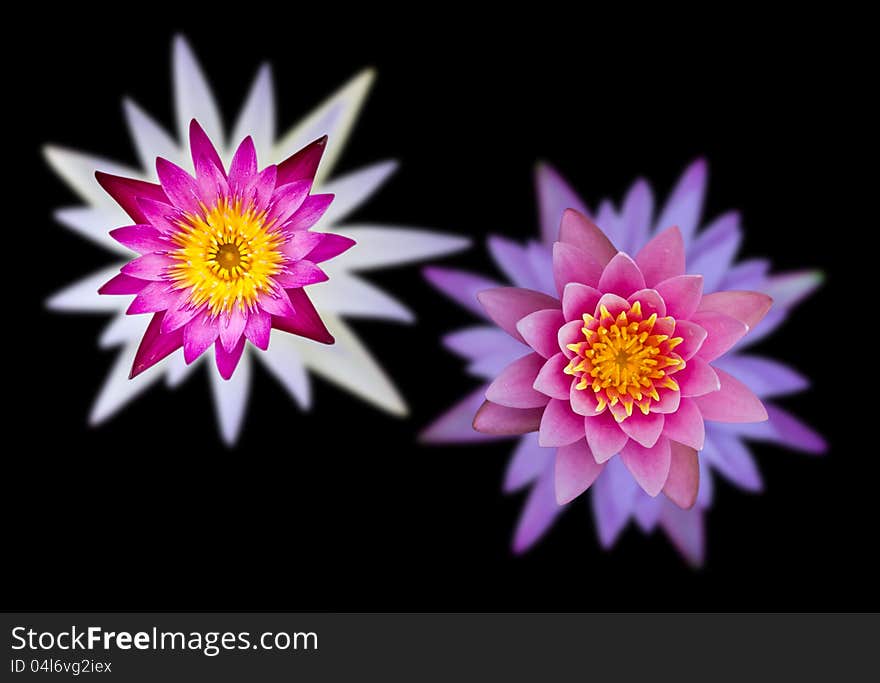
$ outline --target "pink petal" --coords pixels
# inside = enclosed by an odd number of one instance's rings
[[[112,278],[98,289],[98,293],[102,295],[121,295],[136,294],[149,284],[148,281],[133,277],[120,273]]]
[[[307,181],[297,181],[284,185],[276,186],[271,198],[266,220],[267,222],[277,226],[284,224],[302,205],[311,190],[311,183]]]
[[[473,426],[477,431],[488,434],[505,435],[518,435],[538,430],[544,408],[517,409],[498,405],[486,400],[478,410],[473,420]]]
[[[230,313],[225,312],[221,314],[219,322],[220,337],[220,341],[224,349],[230,353],[234,350],[240,338],[244,332],[248,318],[248,312],[235,307]]]
[[[676,227],[671,227],[659,233],[646,244],[637,255],[635,260],[643,275],[647,286],[652,287],[667,279],[678,276],[683,275],[685,271],[685,251],[681,231]]]
[[[746,334],[748,327],[745,323],[725,314],[712,311],[697,311],[691,321],[706,330],[708,336],[701,346],[698,352],[699,356],[709,362],[722,355]]]
[[[561,327],[557,335],[558,346],[561,351],[567,358],[571,358],[575,356],[574,352],[567,348],[569,344],[577,343],[584,340],[582,331],[584,324],[582,320],[572,320]]]
[[[111,230],[109,234],[119,243],[141,254],[167,250],[173,248],[172,244],[164,239],[160,232],[150,225],[140,225],[128,226]]]
[[[183,329],[184,360],[189,365],[214,343],[219,334],[219,328],[218,319],[205,312],[203,312],[192,319]]]
[[[311,301],[304,290],[300,288],[287,290],[288,296],[295,310],[295,314],[290,317],[282,317],[272,316],[272,326],[277,329],[304,337],[326,344],[334,344],[334,339],[324,324]]]
[[[761,402],[750,389],[735,378],[719,368],[714,368],[721,385],[720,390],[709,394],[691,399],[697,404],[704,419],[722,422],[761,422],[769,419],[766,410]]]
[[[421,443],[437,444],[486,442],[503,438],[495,435],[486,434],[476,431],[473,426],[474,417],[478,410],[485,400],[485,387],[480,387],[455,404],[445,412],[435,419],[418,437]],[[545,449],[539,449],[543,452],[550,453]],[[537,440],[534,434],[535,445]]]
[[[337,256],[345,252],[356,244],[355,240],[340,235],[327,233],[320,233],[324,238],[312,251],[308,253],[307,258],[314,263],[321,263]],[[309,232],[300,232],[294,233],[294,235],[305,234],[316,234]]]
[[[188,292],[184,291],[178,296],[173,305],[167,309],[163,320],[161,330],[163,334],[167,334],[180,328],[186,324],[203,309],[194,307],[188,303]]]
[[[147,222],[164,235],[173,235],[180,230],[179,224],[184,218],[184,214],[177,208],[168,203],[156,201],[151,199],[139,198],[137,202],[139,209]]]
[[[284,288],[294,288],[306,286],[317,283],[327,281],[329,278],[326,273],[313,263],[311,261],[303,259],[289,264],[279,273],[273,276],[273,279]]]
[[[490,401],[499,405],[515,408],[530,408],[543,407],[549,400],[547,396],[537,391],[533,387],[535,380],[545,361],[541,356],[535,353],[531,353],[514,361],[505,368],[501,373],[489,386],[486,392],[486,398]]]
[[[586,216],[574,209],[570,208],[564,211],[561,222],[559,236],[559,241],[569,244],[591,255],[601,266],[605,266],[618,252],[606,235],[590,220]]]
[[[572,383],[572,377],[562,372],[568,364],[568,359],[563,353],[559,352],[545,361],[534,382],[533,388],[549,397],[564,400],[569,397],[569,390]]]
[[[260,295],[257,301],[261,308],[271,315],[284,318],[296,316],[296,312],[285,289],[279,289],[273,292],[265,292]],[[296,291],[295,289],[290,291]]]
[[[217,367],[221,377],[225,380],[229,380],[232,376],[242,355],[246,341],[242,335],[239,339],[236,345],[231,352],[227,352],[218,339],[215,343],[215,355]]]
[[[678,371],[674,376],[675,381],[679,384],[680,392],[683,397],[690,397],[701,396],[720,389],[720,383],[714,369],[704,360],[697,356],[688,360],[684,369]]]
[[[297,231],[306,230],[312,227],[317,223],[327,210],[331,204],[334,198],[334,194],[315,194],[306,198],[298,209],[286,222],[285,227]]]
[[[754,328],[764,317],[770,309],[773,302],[772,298],[763,293],[747,291],[724,291],[707,295],[702,298],[698,308],[699,312],[710,311],[724,314],[742,322],[749,329]]]
[[[621,451],[628,441],[628,437],[622,430],[609,411],[606,411],[594,417],[585,418],[584,424],[586,439],[595,459],[599,463],[603,463]]]
[[[678,409],[682,395],[680,391],[676,391],[668,389],[664,389],[660,391],[660,397],[659,401],[653,401],[650,406],[651,413],[667,414],[674,413]],[[679,377],[676,373],[675,378]]]
[[[675,324],[674,333],[674,337],[681,337],[684,341],[674,349],[685,361],[689,361],[700,349],[707,337],[707,333],[705,329],[695,323],[688,320],[677,320]],[[656,326],[654,332],[657,333]]]
[[[671,458],[670,441],[665,437],[660,439],[650,448],[646,448],[631,439],[621,451],[621,457],[624,463],[636,481],[648,495],[655,497],[660,493],[667,480],[670,468]]]
[[[577,382],[573,381],[570,386],[569,400],[572,408],[576,413],[585,417],[595,417],[598,413],[598,403],[595,392],[589,386],[585,389],[577,389]]]
[[[627,254],[620,252],[613,257],[604,268],[598,284],[598,290],[607,293],[613,293],[625,298],[634,292],[646,288],[645,280],[635,261]]]
[[[666,304],[656,289],[642,289],[632,293],[627,300],[631,305],[637,301],[640,303],[643,313],[643,320],[656,313],[659,318],[664,318],[667,314]]]
[[[228,179],[231,193],[243,198],[251,187],[258,170],[256,150],[251,136],[247,136],[241,143],[234,154],[229,170]]]
[[[674,503],[683,509],[690,509],[695,504],[699,488],[699,462],[696,450],[677,442],[671,441],[670,446],[671,457],[668,477],[663,488],[664,494]]]
[[[277,167],[272,165],[263,169],[252,183],[252,188],[249,190],[248,195],[253,194],[253,205],[257,211],[268,210],[270,202],[276,187],[281,184],[277,180]]]
[[[581,320],[584,314],[593,314],[601,297],[601,292],[593,287],[579,283],[572,282],[565,285],[562,298],[562,305],[564,317],[566,321],[577,320]]]
[[[266,350],[269,344],[271,328],[271,315],[259,308],[248,311],[247,319],[244,331],[245,337],[258,348],[262,350]]]
[[[477,298],[491,319],[512,336],[521,341],[525,341],[516,328],[517,322],[527,315],[538,310],[560,308],[559,300],[542,293],[532,290],[510,287],[500,287],[477,292]]]
[[[327,142],[326,135],[311,143],[278,165],[278,172],[277,183],[281,185],[304,180],[312,183]]]
[[[557,336],[560,329],[565,322],[562,312],[557,308],[536,311],[525,316],[516,323],[516,328],[524,341],[544,358],[549,358],[559,352]]]
[[[543,447],[556,447],[573,443],[584,436],[584,418],[573,412],[568,401],[555,399],[551,399],[544,409],[540,424],[539,437],[539,444]]]
[[[559,504],[563,505],[573,500],[589,488],[603,470],[604,465],[596,462],[585,440],[582,439],[574,443],[561,447],[557,450],[555,462],[555,483],[556,499]]]
[[[149,199],[165,203],[169,201],[160,185],[104,173],[99,171],[94,174],[97,181],[104,189],[136,223],[141,224],[149,222],[138,205],[138,198]]]
[[[626,299],[616,294],[611,293],[607,293],[602,295],[597,305],[594,315],[596,317],[600,316],[601,307],[604,306],[613,317],[617,317],[621,311],[629,311],[630,305]]]
[[[603,272],[603,266],[597,259],[583,250],[563,242],[558,242],[553,244],[553,274],[557,290],[561,295],[568,283],[575,282],[596,287]]]
[[[281,247],[281,251],[288,259],[297,260],[304,258],[328,236],[322,233],[307,231],[299,231],[292,234],[288,240]]]
[[[185,212],[193,214],[199,212],[200,190],[196,180],[180,167],[165,159],[159,157],[156,161],[156,168],[159,180],[166,195],[173,205]]]
[[[177,261],[167,256],[154,253],[150,253],[139,257],[124,265],[121,270],[124,274],[144,280],[167,280],[167,269],[175,264]]]
[[[163,311],[155,313],[146,330],[135,355],[130,375],[131,380],[179,348],[183,343],[183,332],[178,330],[170,334],[162,334],[160,330],[164,315]]]
[[[678,319],[689,319],[697,309],[701,301],[703,289],[703,275],[681,275],[670,278],[658,283],[655,288],[663,298],[666,304],[666,314]]]
[[[159,282],[150,282],[143,287],[125,312],[130,315],[163,311],[175,305],[181,292],[173,290],[173,285],[165,281]]]
[[[703,418],[699,409],[692,399],[682,397],[678,410],[665,416],[663,436],[699,450],[703,449],[705,438],[705,428]]]
[[[639,410],[635,410],[631,416],[619,423],[622,431],[628,436],[646,448],[650,448],[656,444],[663,430],[664,422],[664,415],[659,413],[652,412],[647,415],[642,414]]]

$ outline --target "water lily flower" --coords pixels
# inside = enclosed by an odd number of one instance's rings
[[[589,252],[598,251],[600,259],[592,258],[592,279],[601,276],[601,258],[617,259],[616,269],[638,279],[629,259],[615,256],[617,248],[639,255],[651,240],[658,240],[666,227],[678,225],[689,272],[702,274],[702,291],[711,302],[719,290],[757,290],[775,299],[773,309],[759,322],[741,319],[750,332],[709,365],[719,382],[732,380],[765,402],[769,420],[764,422],[705,422],[697,475],[700,484],[693,509],[683,510],[665,495],[650,496],[631,474],[631,468],[638,470],[645,447],[627,433],[654,438],[660,417],[651,417],[651,403],[663,410],[677,400],[671,387],[643,387],[656,389],[658,399],[638,400],[628,391],[634,416],[630,416],[619,394],[615,408],[609,405],[607,386],[593,393],[604,421],[585,424],[585,445],[555,447],[541,444],[541,431],[521,437],[508,466],[504,487],[509,492],[532,487],[513,538],[516,553],[533,547],[568,505],[560,505],[588,487],[602,547],[611,548],[632,518],[647,533],[660,526],[691,564],[700,565],[705,551],[703,511],[712,503],[712,470],[751,491],[761,490],[760,476],[744,439],[773,441],[796,449],[818,454],[826,448],[822,438],[794,416],[765,400],[806,388],[806,378],[778,362],[742,351],[778,328],[794,305],[813,291],[821,279],[818,273],[809,271],[769,276],[769,263],[758,259],[734,263],[741,236],[739,217],[734,211],[721,216],[701,231],[698,228],[706,186],[706,162],[699,160],[686,170],[662,210],[655,217],[654,200],[649,184],[638,180],[627,194],[619,211],[609,200],[602,201],[594,214],[551,166],[539,165],[536,176],[542,239],[521,245],[500,236],[490,237],[488,248],[498,266],[516,287],[543,293],[543,306],[561,295],[561,318],[577,315],[572,306],[566,312],[564,287],[560,292],[554,279],[554,244],[566,209],[593,216],[615,248],[614,253],[582,220],[569,212],[565,230],[569,235],[590,234],[594,237],[579,244]],[[594,404],[585,387],[594,388],[593,367],[584,381],[584,372],[595,357],[607,364],[613,360],[609,350],[626,345],[622,342],[622,332],[600,309],[585,312],[590,316],[581,328],[582,339],[574,335],[571,348],[551,348],[547,335],[539,339],[545,353],[554,350],[555,364],[568,379],[578,378],[583,390],[569,388],[569,406],[577,405],[581,413]],[[468,372],[485,381],[492,379],[515,361],[537,365],[519,328],[507,326],[521,336],[520,340],[495,327],[479,324],[447,335],[444,344],[469,361]],[[435,443],[477,442],[505,437],[477,432],[470,425],[492,384],[484,384],[439,418],[423,434],[423,440]],[[430,282],[483,319],[489,317],[477,301],[477,292],[500,287],[500,282],[468,272],[434,267],[425,271]],[[696,354],[690,367],[678,367],[685,336],[676,349],[657,345],[655,355],[666,357],[668,380],[681,387],[706,359]],[[545,444],[574,435],[575,411],[556,404],[547,419]],[[606,458],[601,469],[584,456],[595,444],[601,460],[626,439],[629,468],[623,456]],[[673,477],[669,493],[687,506],[693,492],[693,476],[683,482]],[[640,471],[642,481],[655,494],[666,463],[665,446],[658,471]],[[578,247],[565,239],[556,248],[555,260],[562,269]],[[587,362],[588,336],[602,335],[611,342]],[[670,444],[670,471],[681,469],[677,461],[686,458],[691,467],[694,459]],[[555,323],[561,320],[554,308],[522,323],[525,326],[551,316]],[[680,279],[682,289],[670,291],[671,297],[683,296],[685,283],[696,288],[696,277]],[[555,373],[557,401],[565,404],[562,377]],[[506,411],[499,407],[482,408],[480,421]],[[663,415],[660,434],[682,417]],[[686,397],[684,405],[698,405],[706,398]],[[531,411],[532,428],[542,407],[519,410]],[[576,283],[570,287],[569,299],[575,291],[591,293]],[[504,384],[496,384],[490,392],[504,395]],[[698,421],[691,415],[691,426],[699,438]],[[574,319],[565,322],[573,333],[579,322]],[[533,341],[539,326],[526,328]],[[624,312],[619,301],[613,322]],[[684,498],[674,487],[686,485]],[[588,309],[593,298],[581,299]],[[623,426],[634,417],[641,422]],[[533,402],[539,401],[534,393],[527,395]],[[592,427],[592,445],[586,430]],[[639,300],[644,325],[644,304]],[[667,314],[681,313],[675,306]],[[626,421],[612,418],[626,414]]]
[[[59,223],[126,260],[115,262],[53,295],[48,302],[50,310],[74,313],[110,313],[115,316],[98,340],[101,348],[122,348],[88,416],[92,426],[102,423],[162,377],[170,388],[179,386],[202,361],[188,363],[183,350],[175,351],[132,379],[128,379],[149,322],[149,316],[126,315],[131,297],[98,295],[98,289],[138,252],[112,238],[110,230],[131,225],[132,219],[95,179],[95,172],[157,183],[156,158],[161,157],[191,173],[195,171],[186,141],[191,120],[196,119],[217,148],[218,157],[228,170],[241,141],[249,135],[261,164],[278,165],[311,142],[328,136],[311,190],[313,196],[333,194],[335,198],[311,233],[333,233],[357,242],[358,246],[321,265],[328,280],[309,288],[309,296],[335,343],[330,346],[299,336],[272,329],[268,350],[255,352],[246,344],[234,373],[227,382],[215,370],[209,374],[221,435],[228,445],[237,441],[245,416],[255,357],[278,379],[302,409],[312,408],[310,370],[390,414],[406,416],[408,407],[391,380],[347,323],[348,318],[371,318],[411,324],[415,317],[404,305],[369,282],[361,273],[445,255],[466,247],[468,240],[427,230],[345,222],[390,177],[398,164],[386,160],[331,179],[331,175],[375,76],[371,69],[361,72],[282,136],[276,136],[274,89],[270,65],[261,66],[233,127],[225,130],[211,87],[186,40],[178,35],[173,44],[173,83],[177,138],[171,135],[132,100],[124,100],[124,114],[143,170],[52,144],[43,150],[50,166],[81,198],[85,204],[60,209],[54,214]]]

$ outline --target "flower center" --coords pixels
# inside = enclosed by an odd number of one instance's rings
[[[194,306],[206,304],[211,313],[230,312],[236,307],[244,309],[253,306],[261,292],[272,292],[278,288],[271,277],[282,270],[285,257],[280,250],[285,237],[266,223],[265,212],[256,212],[252,206],[244,207],[239,199],[220,198],[213,207],[202,207],[201,213],[187,215],[177,223],[178,232],[172,237],[178,248],[169,255],[178,261],[169,271],[176,289],[189,291],[189,303]]]
[[[594,391],[597,401],[596,412],[600,412],[608,405],[614,407],[621,403],[623,410],[612,411],[619,422],[632,415],[633,406],[637,405],[644,414],[649,414],[652,401],[661,400],[661,391],[679,391],[678,384],[669,375],[685,367],[685,361],[672,350],[684,340],[680,337],[670,338],[669,334],[657,333],[658,319],[656,313],[644,319],[640,301],[635,301],[628,311],[621,311],[615,319],[604,305],[600,307],[600,318],[584,313],[582,333],[586,341],[568,344],[567,348],[575,353],[564,372],[579,378],[576,389]],[[661,318],[663,328],[671,333],[674,328],[674,318]]]

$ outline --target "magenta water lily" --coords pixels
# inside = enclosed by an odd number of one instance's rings
[[[100,289],[100,294],[135,295],[127,314],[153,314],[135,357],[131,375],[136,376],[182,346],[188,365],[214,345],[218,371],[225,380],[231,378],[248,340],[258,349],[267,350],[272,327],[328,344],[334,342],[303,288],[328,279],[318,264],[348,250],[355,241],[339,235],[310,231],[332,202],[332,194],[309,194],[327,139],[318,139],[280,164],[259,169],[253,139],[246,137],[235,153],[227,173],[214,146],[195,119],[190,126],[190,141],[195,177],[163,157],[156,160],[159,185],[98,172],[98,181],[136,223],[110,232],[117,241],[140,254]]]

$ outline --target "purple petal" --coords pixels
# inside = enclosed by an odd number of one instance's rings
[[[200,189],[202,201],[209,206],[220,196],[227,196],[229,192],[228,184],[222,162],[216,150],[208,137],[197,121],[192,119],[189,130],[191,153],[196,174],[196,182]]]
[[[613,545],[626,525],[635,504],[638,486],[623,464],[620,458],[614,458],[609,461],[601,474],[591,488],[592,507],[601,546],[607,549]]]
[[[423,270],[423,275],[433,286],[472,312],[482,317],[488,317],[483,308],[477,300],[477,293],[481,291],[499,287],[498,283],[482,276],[463,271],[436,267],[428,267]]]
[[[356,244],[355,240],[341,235],[326,233],[319,233],[324,239],[312,250],[307,255],[308,259],[314,263],[320,263],[331,259],[345,252]],[[294,235],[307,234],[316,234],[308,232],[298,232]]]
[[[535,380],[545,361],[543,357],[536,353],[531,353],[509,364],[494,381],[487,387],[486,398],[490,401],[499,405],[514,408],[539,408],[547,404],[549,400],[547,396],[533,388]]]
[[[555,169],[549,165],[544,163],[536,165],[535,180],[538,200],[541,232],[545,244],[549,246],[557,239],[563,214],[566,209],[574,209],[585,215],[589,213],[582,201]]]
[[[761,476],[751,454],[743,442],[736,436],[719,431],[715,431],[707,438],[703,454],[711,465],[733,484],[748,491],[759,492],[763,490],[763,484]]]
[[[806,389],[809,385],[808,379],[793,369],[777,361],[756,356],[737,354],[728,354],[727,356],[717,359],[713,364],[734,375],[750,388],[760,399],[790,394]]]
[[[704,285],[706,292],[712,292],[717,290],[729,269],[740,246],[742,235],[739,225],[739,214],[735,211],[724,214],[717,219],[702,232],[695,241],[689,253],[688,268],[691,272],[701,274],[705,277]]]
[[[311,183],[307,181],[297,181],[276,187],[271,198],[268,212],[266,216],[267,223],[279,226],[285,223],[302,205],[311,190]]]
[[[538,445],[538,433],[529,433],[522,437],[512,455],[506,470],[503,488],[505,493],[512,493],[533,482],[553,463],[556,453],[554,449],[543,448]]]
[[[698,509],[684,510],[671,503],[664,501],[660,521],[661,526],[665,531],[677,549],[691,566],[698,567],[703,564],[705,552],[705,538],[703,512]]]
[[[707,172],[707,163],[702,159],[698,159],[685,170],[668,200],[656,224],[659,231],[674,225],[678,226],[681,231],[683,240],[686,244],[691,240],[699,223],[705,192]]]
[[[228,180],[231,192],[235,195],[242,197],[250,190],[258,172],[257,159],[254,142],[251,136],[246,136],[234,154],[229,171]]]
[[[480,442],[499,439],[498,436],[482,433],[475,430],[473,424],[475,415],[484,402],[486,386],[482,386],[465,397],[432,422],[419,436],[419,440],[424,443],[440,444]],[[536,434],[533,441],[537,443]]]
[[[762,290],[773,299],[776,306],[784,308],[790,308],[804,299],[822,284],[824,276],[819,270],[786,273],[770,277]]]
[[[499,287],[481,291],[477,294],[477,298],[491,319],[515,339],[525,341],[516,328],[516,324],[524,317],[538,310],[560,308],[559,301],[545,294],[533,290],[511,287]]]
[[[654,210],[654,201],[653,194],[649,185],[646,181],[639,179],[632,185],[623,201],[621,208],[621,218],[624,238],[619,246],[621,250],[630,253],[634,253],[647,241],[647,237],[650,231]]]
[[[557,503],[563,505],[575,499],[591,486],[605,466],[597,463],[585,441],[581,439],[575,443],[560,447],[557,451],[555,463],[555,486]]]
[[[552,459],[547,468],[531,491],[521,514],[514,537],[513,546],[514,552],[518,554],[523,553],[535,544],[547,531],[564,508],[557,504],[554,487],[554,473]]]
[[[230,353],[233,352],[239,340],[244,332],[248,318],[248,312],[240,310],[239,308],[234,308],[232,312],[221,314],[219,322],[220,336],[220,342],[225,351]]]
[[[511,240],[498,236],[493,235],[488,238],[487,245],[490,253],[494,261],[511,282],[518,287],[539,290],[541,285],[534,276],[527,248]]]
[[[485,434],[504,435],[519,435],[534,431],[539,428],[544,408],[517,409],[498,405],[487,400],[480,406],[473,419],[473,428]]]

